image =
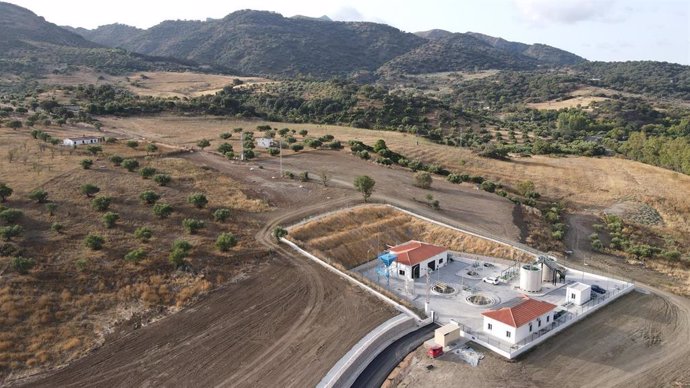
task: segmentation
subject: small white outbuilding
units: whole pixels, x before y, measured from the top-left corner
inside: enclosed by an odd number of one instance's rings
[[[102,138],[101,137],[89,136],[82,136],[84,137],[65,138],[63,141],[63,145],[70,146],[74,146],[86,144],[96,144],[100,142]]]
[[[267,148],[276,147],[277,143],[271,138],[257,138],[256,141],[258,147],[263,148]]]
[[[591,286],[580,282],[577,282],[567,286],[566,294],[567,302],[571,302],[577,305],[582,305],[588,302],[591,298]]]

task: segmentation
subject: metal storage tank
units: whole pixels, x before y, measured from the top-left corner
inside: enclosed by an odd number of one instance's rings
[[[542,282],[542,272],[540,266],[530,264],[526,264],[521,267],[520,272],[520,290],[527,292],[538,292],[541,290]]]
[[[542,263],[541,267],[542,271],[542,281],[547,282],[551,282],[553,279],[553,271],[550,266],[547,265]]]

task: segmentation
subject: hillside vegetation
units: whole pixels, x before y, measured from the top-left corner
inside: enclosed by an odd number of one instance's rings
[[[245,73],[254,74],[331,76],[338,74],[342,75],[359,70],[375,70],[385,62],[424,43],[424,39],[383,24],[359,22],[333,22],[316,19],[296,18],[286,18],[277,13],[245,10],[235,12],[222,19],[203,21],[166,21],[147,30],[135,33],[131,29],[122,34],[123,27],[104,26],[94,31],[82,34],[100,43],[110,44],[147,55],[179,57],[201,63],[214,64],[236,69]],[[111,34],[122,37],[116,39]]]

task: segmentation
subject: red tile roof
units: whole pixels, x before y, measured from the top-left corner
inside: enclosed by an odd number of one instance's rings
[[[390,248],[389,251],[397,256],[396,262],[410,266],[415,265],[443,252],[447,251],[447,248],[412,240],[403,244]]]
[[[556,306],[550,303],[529,298],[525,298],[524,301],[512,307],[506,307],[496,310],[491,310],[483,312],[482,315],[496,320],[516,328],[520,327],[528,323],[554,309]]]

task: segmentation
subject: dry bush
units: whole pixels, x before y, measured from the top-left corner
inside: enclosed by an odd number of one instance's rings
[[[59,349],[62,351],[69,351],[74,349],[80,346],[82,341],[78,338],[69,338],[69,339],[63,342],[59,345]]]
[[[513,260],[528,261],[532,259],[532,255],[512,247],[451,229],[439,226],[406,214],[387,206],[377,205],[369,205],[341,211],[301,224],[290,229],[288,237],[312,253],[340,264],[349,269],[370,261],[380,252],[391,246],[411,240],[418,240],[446,247],[452,250]]]

